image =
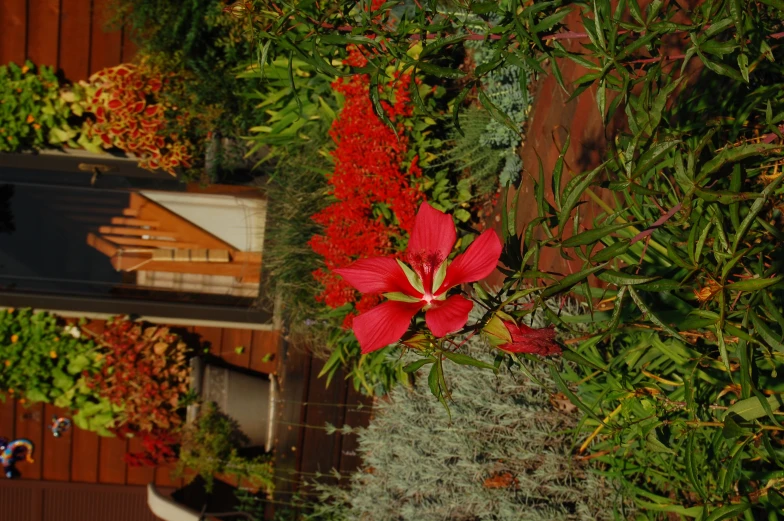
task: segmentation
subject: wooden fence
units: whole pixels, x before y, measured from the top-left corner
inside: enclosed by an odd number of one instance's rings
[[[126,30],[109,30],[107,26],[111,15],[109,9],[113,0],[1,0],[0,5],[0,65],[12,62],[20,64],[28,59],[39,65],[50,65],[61,71],[69,81],[87,79],[93,72],[129,61],[135,53],[136,49]]]

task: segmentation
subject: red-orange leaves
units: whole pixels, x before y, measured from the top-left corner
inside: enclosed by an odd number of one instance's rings
[[[129,64],[101,70],[89,79],[95,90],[85,110],[95,115],[93,124],[86,127],[89,134],[99,137],[105,149],[115,147],[138,156],[140,167],[152,170],[162,169],[172,175],[176,174],[176,168],[191,165],[192,145],[181,137],[168,131],[169,126],[166,117],[167,110],[175,112],[173,108],[164,106],[156,95],[166,84],[157,73],[146,67]]]

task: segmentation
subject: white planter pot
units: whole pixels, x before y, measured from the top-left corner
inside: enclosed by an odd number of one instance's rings
[[[267,452],[272,450],[274,416],[277,397],[277,383],[273,375],[267,376],[252,376],[239,371],[206,363],[201,358],[192,358],[191,363],[191,387],[199,396],[202,402],[215,402],[219,410],[237,422],[240,429],[249,439],[251,447],[263,446]],[[188,423],[194,421],[199,412],[199,404],[188,406],[186,419]]]

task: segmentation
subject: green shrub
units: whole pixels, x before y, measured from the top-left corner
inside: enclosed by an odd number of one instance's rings
[[[36,67],[32,62],[28,61],[21,67],[13,63],[0,66],[0,152],[15,152],[23,150],[37,150],[51,146],[58,147],[64,144],[74,145],[73,140],[79,132],[69,124],[68,120],[72,115],[72,104],[66,101],[66,96],[61,95],[60,83],[52,68],[45,66]],[[76,107],[76,115],[81,114]]]
[[[183,429],[179,457],[175,471],[176,475],[182,475],[186,469],[193,471],[205,480],[205,486],[208,492],[212,490],[215,474],[227,474],[235,476],[241,483],[244,479],[254,486],[270,491],[273,489],[271,457],[267,456],[248,458],[242,456],[239,449],[247,443],[247,437],[242,433],[234,420],[219,412],[215,404],[209,402],[202,405],[202,410],[197,419]]]

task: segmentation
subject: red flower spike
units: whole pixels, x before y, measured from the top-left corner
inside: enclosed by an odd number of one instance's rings
[[[502,249],[500,240],[494,230],[485,231],[466,252],[461,255],[450,265],[446,258],[455,242],[455,227],[450,217],[434,209],[426,203],[422,203],[416,218],[406,257],[411,267],[391,258],[362,259],[345,268],[333,271],[362,293],[384,293],[390,301],[353,319],[354,332],[364,353],[374,351],[400,339],[412,317],[420,309],[424,309],[426,322],[434,335],[441,337],[465,327],[471,307],[470,301],[458,295],[447,298],[446,292],[458,283],[478,281],[490,274],[496,266]],[[393,268],[392,262],[398,264],[399,269]]]

